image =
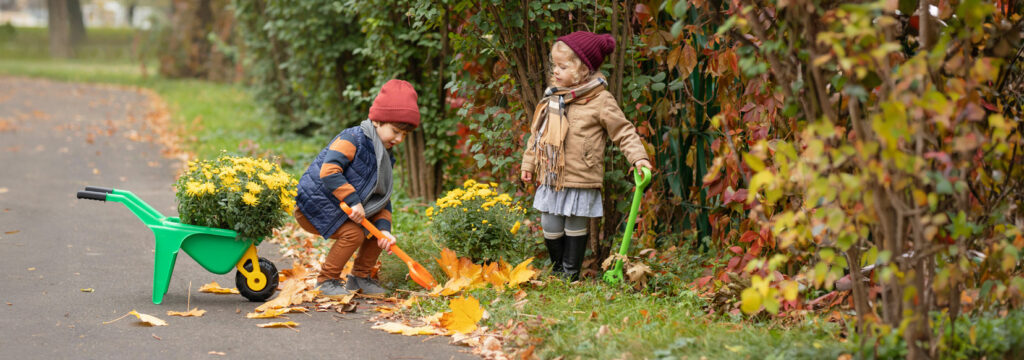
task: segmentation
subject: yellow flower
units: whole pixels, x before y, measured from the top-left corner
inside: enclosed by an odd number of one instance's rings
[[[247,190],[253,194],[258,194],[262,191],[262,187],[254,182],[250,181],[249,183],[248,181],[245,187],[246,189]]]
[[[208,194],[212,194],[216,192],[216,188],[214,184],[212,183],[206,182],[201,185],[202,191],[203,191]]]
[[[518,221],[516,221],[516,222],[512,227],[510,230],[510,233],[514,235],[515,234],[517,233],[521,225],[522,224]]]
[[[199,182],[194,181],[190,181],[186,183],[186,194],[190,196],[203,195],[203,189]]]
[[[498,184],[494,182],[492,182],[491,181],[490,186],[495,188],[498,187]]]
[[[426,216],[430,217],[433,216],[434,212],[434,208],[433,207],[429,207],[425,212]]]
[[[282,206],[282,208],[285,212],[290,214],[294,211],[295,203],[294,197],[287,196],[283,193],[280,197],[280,201]]]
[[[251,193],[246,192],[242,197],[243,202],[248,205],[253,206],[257,205],[258,203],[258,198],[254,195]]]
[[[464,181],[463,187],[468,189],[474,187],[477,183],[475,180],[471,179]]]
[[[484,219],[486,220],[482,220],[482,224],[487,224],[488,222],[488,220]]]

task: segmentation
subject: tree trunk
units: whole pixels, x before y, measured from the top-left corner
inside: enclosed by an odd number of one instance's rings
[[[74,55],[69,17],[68,4],[68,0],[47,0],[48,14],[48,24],[49,46],[51,56],[59,58],[69,58]]]
[[[86,35],[86,30],[84,25],[83,14],[81,8],[80,0],[67,0],[68,14],[68,20],[70,24],[70,37],[72,46],[76,46],[84,42]]]

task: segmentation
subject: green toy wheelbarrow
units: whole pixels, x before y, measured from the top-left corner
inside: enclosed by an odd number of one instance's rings
[[[122,203],[153,231],[155,238],[155,256],[152,300],[153,304],[160,304],[166,294],[179,250],[183,250],[206,270],[216,274],[225,274],[236,268],[235,282],[240,294],[251,301],[264,301],[270,298],[276,290],[279,281],[277,269],[269,260],[257,256],[257,246],[262,240],[239,238],[237,232],[231,230],[184,224],[176,217],[168,217],[163,215],[129,191],[124,190],[89,186],[77,193],[77,198]]]
[[[645,168],[641,168],[643,172],[637,171],[634,172],[635,189],[629,214],[628,219],[619,252],[620,256],[626,256],[631,243],[631,239],[642,196],[644,190],[651,180],[651,174],[649,169]],[[623,264],[622,259],[617,259],[613,269],[604,273],[603,278],[609,284],[617,284],[622,283],[624,278],[622,270]]]

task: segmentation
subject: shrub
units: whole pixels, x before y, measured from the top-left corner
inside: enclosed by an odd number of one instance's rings
[[[271,234],[272,230],[282,225],[294,208],[297,181],[277,165],[266,160],[224,155],[213,161],[207,160],[189,162],[188,170],[175,182],[179,216],[183,223],[209,227],[230,229],[236,231],[241,238],[260,239]]]
[[[475,261],[495,260],[504,259],[515,262],[525,258],[531,244],[519,240],[516,235],[521,225],[520,221],[526,210],[514,203],[508,194],[498,192],[494,183],[479,183],[474,180],[467,180],[462,187],[450,191],[435,202],[435,206],[427,209],[426,213],[431,219],[430,228],[446,246],[461,255],[470,257]]]

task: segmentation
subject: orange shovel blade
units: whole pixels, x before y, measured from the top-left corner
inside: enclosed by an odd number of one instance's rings
[[[426,289],[431,290],[437,286],[436,280],[433,277],[424,267],[410,257],[400,248],[395,244],[390,247],[390,250],[401,259],[403,260],[409,269],[410,277],[418,284]],[[364,218],[361,225],[369,231],[374,236],[379,239],[383,239],[384,235],[368,220]],[[351,216],[352,209],[346,204],[343,201],[340,206],[343,211]]]

